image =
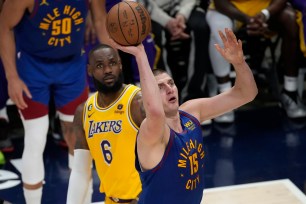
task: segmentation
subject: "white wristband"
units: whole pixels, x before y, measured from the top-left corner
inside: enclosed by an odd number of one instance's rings
[[[269,20],[270,16],[270,14],[269,10],[265,9],[263,9],[262,8],[261,13],[264,14],[266,21]]]

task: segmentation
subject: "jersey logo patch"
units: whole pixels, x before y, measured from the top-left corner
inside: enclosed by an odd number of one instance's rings
[[[117,107],[117,110],[114,111],[115,114],[120,114],[120,115],[124,114],[125,111],[121,109],[123,109],[123,104],[119,104]]]

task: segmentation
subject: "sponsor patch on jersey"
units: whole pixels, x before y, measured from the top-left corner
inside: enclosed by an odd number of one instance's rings
[[[183,125],[190,130],[194,130],[195,128],[195,124],[190,120],[188,121]]]
[[[124,114],[124,110],[122,110],[123,108],[123,104],[119,104],[117,107],[117,110],[114,111],[115,114],[120,114],[120,115]]]

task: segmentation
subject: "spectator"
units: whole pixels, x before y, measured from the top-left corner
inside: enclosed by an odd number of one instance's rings
[[[305,36],[306,30],[305,32],[306,26],[306,2],[302,0],[292,0],[290,1],[295,9],[296,9],[297,13],[297,22],[299,26],[300,47],[301,50],[304,57],[306,57],[306,34]]]
[[[99,40],[108,42],[105,26],[105,12],[103,0],[92,0],[89,5],[87,0],[73,1],[54,1],[44,0],[40,1],[30,0],[11,0],[4,3],[0,18],[0,51],[8,82],[8,92],[11,99],[20,110],[25,131],[24,142],[24,149],[22,157],[22,178],[26,203],[41,203],[44,173],[43,153],[46,141],[49,124],[48,115],[48,107],[50,95],[54,95],[55,104],[60,118],[64,136],[69,148],[69,157],[71,161],[75,139],[72,130],[73,115],[77,105],[86,100],[88,96],[85,71],[86,59],[82,52],[85,29],[85,20],[88,9],[91,9]]]
[[[284,84],[280,99],[282,106],[289,118],[298,118],[306,116],[306,109],[297,93],[297,81],[298,69],[296,57],[297,46],[298,44],[297,25],[295,22],[295,13],[291,6],[287,4],[287,0],[270,0],[258,1],[254,0],[248,1],[226,0],[214,0],[209,7],[207,14],[207,21],[210,27],[211,31],[209,47],[209,53],[212,63],[212,67],[217,78],[219,92],[223,92],[229,90],[232,86],[229,78],[230,68],[230,64],[224,60],[220,54],[214,50],[214,43],[222,43],[217,36],[219,30],[228,27],[234,29],[239,29],[242,25],[246,30],[248,35],[253,36],[270,36],[271,31],[277,31],[282,39],[281,57],[282,57],[284,64]],[[215,119],[216,122],[234,122],[234,112],[231,111]]]
[[[154,35],[154,40],[158,47],[162,50],[163,46],[162,39],[162,31],[165,31],[166,37],[166,44],[176,41],[188,41],[191,37],[191,41],[194,46],[194,56],[188,56],[194,58],[194,64],[184,66],[184,70],[180,70],[177,64],[170,63],[178,60],[177,56],[172,56],[172,59],[168,54],[167,61],[173,77],[177,84],[180,94],[186,84],[188,72],[188,67],[193,67],[193,73],[190,79],[187,89],[187,95],[181,100],[184,100],[201,97],[203,96],[203,91],[201,88],[204,81],[205,73],[210,65],[208,53],[209,28],[205,19],[205,11],[197,4],[196,0],[147,0],[147,7],[152,19],[152,31]],[[166,62],[162,61],[162,55],[157,65],[158,68],[166,69]],[[183,50],[187,55],[189,50]]]

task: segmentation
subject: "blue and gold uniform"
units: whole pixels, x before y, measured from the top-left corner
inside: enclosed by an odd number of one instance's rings
[[[183,133],[178,133],[170,129],[170,138],[162,159],[156,167],[148,171],[142,172],[138,160],[136,160],[136,167],[140,174],[143,187],[142,193],[139,199],[139,204],[173,203],[186,204],[198,204],[201,202],[204,188],[204,158],[205,154],[204,150],[201,126],[197,119],[185,112],[180,111],[180,118],[183,129]],[[168,190],[170,189],[176,189],[174,190]]]
[[[84,41],[85,29],[85,21],[89,7],[88,0],[63,0],[59,1],[49,0],[32,0],[35,2],[32,13],[26,12],[14,30],[18,55],[17,56],[17,67],[20,78],[26,83],[32,95],[32,99],[25,98],[31,109],[22,110],[24,118],[29,119],[36,118],[47,114],[50,95],[50,89],[52,89],[56,107],[61,112],[68,115],[73,115],[77,105],[85,101],[88,95],[86,80],[86,59],[82,50]]]
[[[22,19],[15,29],[16,41],[19,49],[32,55],[38,57],[52,59],[60,59],[76,55],[80,55],[84,43],[83,41],[85,32],[85,21],[88,10],[88,0],[63,0],[59,1],[49,0],[36,0],[32,14],[24,15]]]
[[[141,184],[139,175],[135,167],[135,149],[136,137],[139,127],[134,122],[131,117],[130,105],[133,98],[140,89],[133,85],[127,85],[124,89],[119,97],[111,104],[105,108],[99,107],[97,100],[98,93],[97,92],[88,99],[84,107],[83,116],[83,121],[86,138],[91,154],[95,162],[97,172],[101,181],[100,188],[100,192],[105,192],[107,197],[123,199],[133,199],[137,197],[141,191]]]

